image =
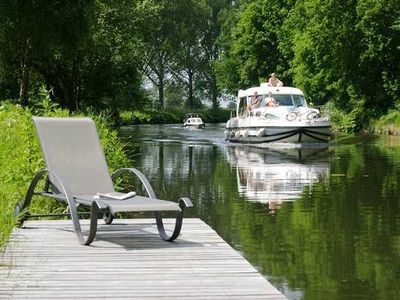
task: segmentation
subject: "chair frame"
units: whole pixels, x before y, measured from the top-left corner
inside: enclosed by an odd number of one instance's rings
[[[79,197],[74,197],[66,183],[66,181],[53,171],[48,169],[43,169],[36,173],[29,186],[26,194],[24,200],[18,203],[15,208],[15,213],[18,219],[17,225],[21,227],[28,218],[58,216],[70,216],[78,239],[79,243],[83,245],[90,245],[95,238],[97,233],[98,218],[101,214],[106,224],[111,224],[114,218],[110,210],[109,206],[100,199],[93,199],[90,205],[84,204],[79,202]],[[161,211],[153,211],[154,213],[158,231],[161,238],[166,241],[172,242],[179,236],[182,226],[184,212],[185,208],[193,207],[191,200],[186,197],[181,197],[178,202],[179,209],[177,213],[174,230],[170,236],[165,230]],[[69,211],[69,213],[37,214],[30,214],[29,209],[30,205],[34,196],[43,196],[52,198],[67,203]],[[138,177],[144,187],[148,197],[153,199],[157,199],[154,191],[150,183],[142,172],[134,168],[121,168],[111,175],[111,179],[114,185],[117,178],[126,173]],[[88,235],[84,234],[81,227],[79,215],[90,214],[90,225]],[[82,205],[90,207],[90,213],[78,213],[78,207]],[[46,179],[43,190],[39,192],[35,191],[38,183]]]

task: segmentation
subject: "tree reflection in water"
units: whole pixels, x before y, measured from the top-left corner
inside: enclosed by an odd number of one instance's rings
[[[222,238],[243,254],[250,262],[290,299],[400,299],[400,138],[392,137],[388,140],[365,136],[340,142],[325,149],[294,149],[287,150],[263,149],[206,142],[211,126],[197,136],[188,138],[180,136],[169,129],[162,133],[151,127],[141,127],[133,131],[135,138],[129,143],[134,165],[148,174],[159,198],[176,199],[181,195],[190,195],[195,205],[189,216],[199,217],[220,234]],[[156,133],[159,140],[147,138]],[[172,142],[170,136],[178,136]],[[266,214],[266,202],[270,213]]]

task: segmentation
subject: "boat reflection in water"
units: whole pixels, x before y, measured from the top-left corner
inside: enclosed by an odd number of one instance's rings
[[[259,148],[247,146],[227,147],[227,161],[236,168],[238,190],[240,195],[244,196],[247,200],[266,204],[270,213],[274,213],[281,207],[284,202],[295,201],[301,194],[305,187],[309,187],[311,192],[313,183],[322,180],[327,180],[329,177],[330,168],[328,152],[328,148],[291,148],[271,149]]]

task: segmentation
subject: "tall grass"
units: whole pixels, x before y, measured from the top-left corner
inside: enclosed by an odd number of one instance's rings
[[[374,122],[373,122],[371,127],[372,131],[379,134],[400,135],[400,112],[397,110],[391,110],[384,116]]]
[[[4,248],[16,221],[14,214],[14,208],[17,202],[23,199],[30,182],[36,172],[45,166],[40,149],[35,129],[31,119],[32,114],[37,114],[56,117],[66,117],[70,115],[68,111],[49,106],[36,107],[34,111],[15,105],[5,102],[0,107],[0,250]],[[129,160],[124,152],[123,146],[117,136],[117,132],[109,128],[107,118],[100,115],[95,116],[91,113],[87,113],[95,120],[107,161],[111,170],[124,166],[129,165]],[[65,210],[64,206],[48,199],[35,199],[32,206],[32,211],[51,212]]]

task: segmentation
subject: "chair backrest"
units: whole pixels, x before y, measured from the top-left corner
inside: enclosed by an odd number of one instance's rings
[[[73,195],[84,195],[100,193],[106,193],[114,191],[113,185],[94,122],[91,118],[60,118],[32,117],[36,127],[47,168],[59,176],[69,188]],[[50,175],[50,180],[55,187],[61,192],[60,186]]]

